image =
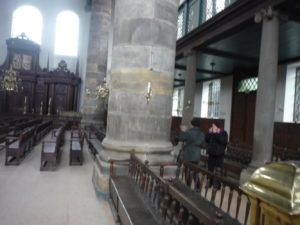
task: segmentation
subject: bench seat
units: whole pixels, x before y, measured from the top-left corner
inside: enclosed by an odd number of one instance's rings
[[[72,140],[71,143],[72,152],[73,151],[81,151],[82,150],[81,145],[79,140],[77,141]]]
[[[139,225],[143,224],[144,225],[156,225],[154,224],[162,225],[164,224],[158,215],[154,215],[156,214],[146,202],[142,195],[140,190],[135,184],[130,177],[121,176],[110,179],[110,185],[112,197],[113,202],[120,218],[122,224]]]
[[[179,191],[191,201],[200,208],[205,210],[206,213],[212,217],[216,216],[216,212],[219,212],[223,219],[224,225],[240,225],[240,223],[235,219],[231,217],[226,213],[223,212],[219,209],[211,202],[207,201],[208,200],[201,196],[199,192],[195,192],[195,191],[191,189],[179,180],[178,179],[174,179],[171,181],[171,185],[177,189]]]
[[[15,149],[19,148],[19,140],[17,140],[13,142],[9,145],[9,148],[14,149]]]
[[[53,143],[46,142],[44,143],[44,147],[43,151],[46,153],[54,153],[56,150],[56,143],[55,142]]]

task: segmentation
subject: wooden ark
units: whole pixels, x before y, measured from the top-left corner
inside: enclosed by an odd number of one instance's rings
[[[19,82],[18,92],[1,90],[0,93],[0,113],[12,115],[28,114],[51,115],[55,115],[65,111],[78,111],[78,93],[80,89],[81,80],[78,73],[78,68],[76,73],[69,72],[67,65],[63,59],[55,70],[49,71],[49,67],[42,70],[39,65],[39,60],[40,46],[28,39],[24,34],[20,36],[15,38],[11,38],[6,41],[7,45],[7,56],[5,61],[0,68],[0,81],[2,81],[5,73],[10,68],[18,73],[17,75]]]

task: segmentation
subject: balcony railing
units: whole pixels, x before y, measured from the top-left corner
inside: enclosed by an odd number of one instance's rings
[[[179,39],[211,18],[226,8],[230,5],[239,0],[187,0],[179,6],[178,17],[178,23],[177,21],[178,28],[177,35],[177,39]]]

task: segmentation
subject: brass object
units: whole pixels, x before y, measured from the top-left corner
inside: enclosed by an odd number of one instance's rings
[[[251,203],[251,216],[250,225],[267,225],[286,224],[293,225],[300,224],[300,162],[277,162],[268,164],[256,170],[252,175],[249,181],[242,186],[242,188],[249,196]]]
[[[16,76],[18,76],[18,72],[12,69],[12,65],[11,64],[9,70],[5,70],[4,73],[1,83],[1,89],[5,91],[12,92],[17,92],[19,91],[19,87],[22,80],[21,79]]]
[[[27,96],[25,96],[24,101],[24,105],[23,114],[25,115],[27,112]]]
[[[51,114],[51,100],[52,100],[50,96],[48,106],[48,116],[52,115]]]
[[[88,96],[92,96],[96,98],[97,99],[99,99],[101,97],[103,99],[107,99],[109,94],[109,88],[107,84],[108,83],[103,83],[105,84],[99,85],[95,88],[95,90],[86,89],[86,95]]]
[[[152,97],[152,93],[151,82],[148,82],[147,88],[147,92],[145,97],[146,99],[147,104],[149,104],[150,100]]]
[[[43,101],[41,101],[40,106],[40,115],[43,115]]]
[[[100,97],[104,99],[108,97],[109,93],[109,89],[107,83],[102,84],[104,85],[98,85],[96,88],[96,98],[98,99]]]

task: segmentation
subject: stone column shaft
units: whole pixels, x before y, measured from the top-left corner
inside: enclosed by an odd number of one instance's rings
[[[256,167],[262,165],[266,161],[270,161],[272,154],[273,135],[274,123],[274,119],[276,96],[277,73],[278,67],[279,24],[277,16],[273,15],[270,17],[264,16],[263,20],[260,53],[258,80],[258,85],[255,116],[254,132],[253,155],[251,164]]]
[[[82,91],[84,91],[83,107],[82,111],[84,116],[83,118],[84,122],[89,123],[103,123],[104,119],[104,110],[105,104],[104,100],[100,98],[96,99],[95,93],[97,85],[103,84],[106,76],[107,65],[108,49],[108,42],[111,23],[112,5],[112,0],[92,0],[91,18],[90,25],[89,43],[88,50],[87,64],[85,82],[85,86]]]
[[[183,110],[182,123],[183,125],[190,126],[190,121],[192,120],[194,113],[194,105],[195,95],[196,83],[197,63],[197,56],[195,51],[193,51],[188,54],[187,59],[187,69],[185,77],[184,97]]]

